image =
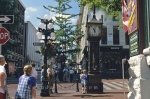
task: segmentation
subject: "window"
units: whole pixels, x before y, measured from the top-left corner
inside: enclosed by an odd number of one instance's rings
[[[118,26],[114,26],[113,29],[113,44],[119,44],[119,33]]]
[[[126,45],[129,45],[129,36],[127,31],[125,34],[125,37]]]
[[[107,27],[103,27],[102,34],[101,44],[107,44]]]

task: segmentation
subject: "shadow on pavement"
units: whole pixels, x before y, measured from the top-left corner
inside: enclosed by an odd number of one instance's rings
[[[84,94],[86,95],[82,94],[84,95],[72,95],[75,97],[80,97],[84,98],[93,97],[112,97],[112,95],[103,95],[105,94],[101,95],[103,94],[99,95],[90,95]]]
[[[106,92],[103,94],[123,94],[123,92]],[[124,92],[127,94],[129,92]]]

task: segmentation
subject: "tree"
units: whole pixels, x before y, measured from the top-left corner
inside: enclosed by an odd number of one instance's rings
[[[78,25],[72,24],[71,19],[76,17],[80,14],[72,14],[67,12],[68,10],[72,8],[69,4],[71,1],[72,0],[54,0],[56,1],[58,5],[56,7],[54,6],[44,6],[45,9],[49,10],[49,11],[54,13],[58,15],[55,16],[56,21],[55,19],[54,24],[56,26],[55,30],[56,38],[56,42],[59,42],[55,44],[57,51],[58,54],[63,53],[70,57],[74,57],[76,52],[80,51],[79,47],[77,45],[77,40],[80,40],[81,39],[82,35],[81,31],[79,30],[82,29],[76,26]],[[79,38],[80,36],[80,39]]]
[[[95,7],[103,9],[109,14],[114,14],[112,15],[119,13],[121,10],[121,0],[76,0],[82,5],[86,5],[86,4],[90,7],[88,8],[93,8],[93,6],[97,6]]]
[[[94,5],[96,8],[97,9],[101,9],[105,11],[107,13],[105,14],[111,17],[114,16],[115,20],[119,22],[119,27],[122,27],[123,26],[122,22],[121,13],[122,8],[120,7],[122,7],[121,2],[123,0],[77,0],[75,1],[79,2],[80,6],[83,6],[88,5],[89,9],[93,9]]]

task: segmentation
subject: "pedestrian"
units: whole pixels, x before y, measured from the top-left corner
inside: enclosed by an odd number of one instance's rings
[[[0,99],[6,99],[6,85],[7,87],[6,82],[7,74],[6,73],[5,66],[6,62],[4,56],[2,55],[0,55]]]
[[[36,79],[35,78],[31,76],[32,70],[32,66],[30,65],[25,65],[23,70],[24,72],[25,73],[21,76],[20,76],[18,85],[17,90],[15,95],[15,99],[31,99],[36,98]]]
[[[70,77],[70,82],[73,82],[74,72],[75,71],[71,68],[69,71]]]
[[[10,74],[14,74],[15,70],[15,67],[7,63],[4,56],[2,55],[0,55],[0,99],[9,99],[10,98],[7,87],[7,82],[6,78],[10,76]]]
[[[38,74],[36,70],[35,65],[34,63],[31,64],[32,68],[32,72],[31,76],[33,76],[36,80],[36,84],[37,82],[37,78]],[[37,87],[37,84],[36,85]]]
[[[63,70],[63,81],[66,82],[68,81],[69,77],[69,71],[67,67],[66,66]]]
[[[87,93],[87,74],[86,70],[83,70],[81,74],[80,73],[80,77],[82,88],[82,92],[83,94]]]
[[[32,72],[31,76],[35,77],[36,81],[37,80],[37,76],[38,74],[36,70],[35,65],[34,63],[30,64],[32,65]]]
[[[48,83],[49,87],[49,92],[52,93],[53,93],[52,88],[53,88],[54,78],[54,71],[50,66],[50,64],[47,70]]]

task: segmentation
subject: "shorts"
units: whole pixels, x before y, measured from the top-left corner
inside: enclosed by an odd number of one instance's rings
[[[87,87],[87,82],[85,81],[81,81],[82,88],[83,87]]]

